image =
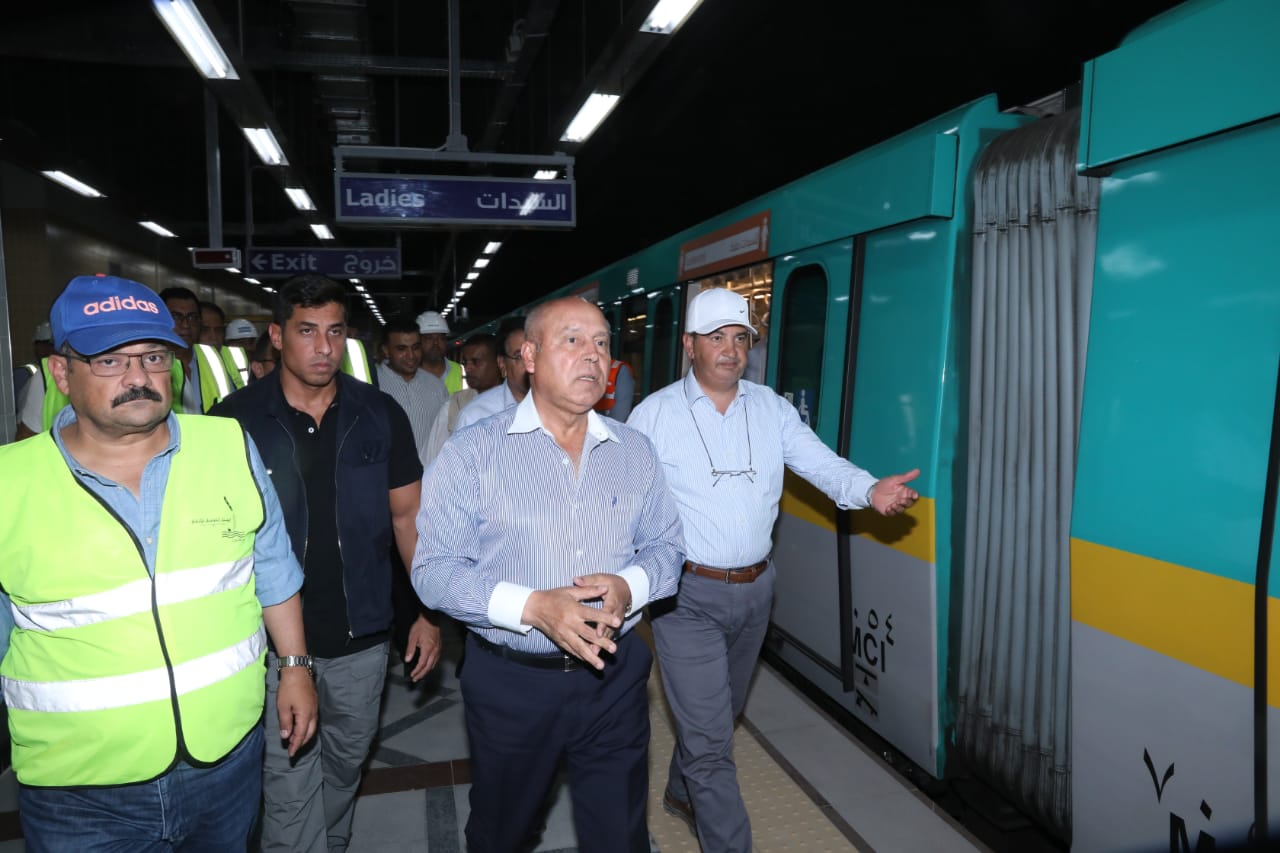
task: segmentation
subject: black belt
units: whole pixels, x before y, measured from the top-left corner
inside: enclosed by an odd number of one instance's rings
[[[480,649],[503,659],[529,667],[564,672],[570,672],[586,669],[587,665],[579,659],[563,652],[544,653],[533,653],[516,650],[504,645],[493,643],[472,631],[471,637]]]
[[[769,561],[766,559],[755,564],[741,568],[725,569],[706,566],[689,561],[685,562],[683,568],[685,572],[694,574],[702,577],[727,583],[750,583],[757,579],[768,567]]]

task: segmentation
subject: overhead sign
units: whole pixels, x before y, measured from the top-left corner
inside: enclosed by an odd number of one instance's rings
[[[248,270],[251,275],[262,277],[284,277],[312,273],[335,277],[384,278],[399,278],[401,274],[401,254],[398,248],[273,248],[255,247],[248,250]]]
[[[766,210],[685,243],[680,248],[678,277],[684,280],[762,260],[769,256],[769,221],[770,211]]]
[[[230,267],[240,268],[241,254],[239,248],[191,248],[193,266],[198,269],[224,269]]]
[[[567,228],[576,225],[575,188],[572,180],[541,181],[530,179],[505,179],[440,176],[398,176],[340,173],[335,176],[337,222],[350,224],[435,225],[487,225],[508,227]]]

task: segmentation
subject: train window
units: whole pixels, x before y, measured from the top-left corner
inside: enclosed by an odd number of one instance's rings
[[[628,299],[623,306],[616,357],[627,362],[632,372],[637,392],[643,387],[642,383],[645,341],[645,331],[647,319],[647,297],[642,294]]]
[[[789,277],[782,295],[782,325],[780,331],[780,352],[777,387],[780,393],[796,406],[803,421],[810,425],[817,422],[824,344],[824,322],[826,313],[827,283],[825,272],[817,264],[797,268]]]
[[[672,380],[673,359],[676,337],[675,319],[672,300],[668,295],[659,298],[654,310],[653,335],[654,346],[648,393],[661,388]]]

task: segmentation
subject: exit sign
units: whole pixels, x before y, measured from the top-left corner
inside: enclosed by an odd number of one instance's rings
[[[198,269],[224,269],[230,267],[241,268],[241,251],[237,248],[193,248],[191,251],[193,266]]]

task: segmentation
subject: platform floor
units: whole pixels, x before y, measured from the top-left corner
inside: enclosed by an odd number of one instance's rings
[[[760,853],[842,851],[970,851],[987,849],[765,664],[760,665],[734,745],[744,799],[751,817],[756,850]],[[405,681],[401,664],[390,660],[378,741],[357,802],[351,853],[398,853],[402,851],[459,852],[468,810],[469,776],[468,750],[455,665],[461,645],[457,634],[446,629],[445,661],[421,686]],[[698,853],[699,845],[684,823],[661,810],[661,797],[673,736],[656,666],[649,685],[651,724],[649,829],[652,849],[664,853]],[[558,789],[537,851],[567,853],[577,850],[567,789]],[[17,822],[15,785],[9,772],[0,777],[0,853],[24,851]]]

